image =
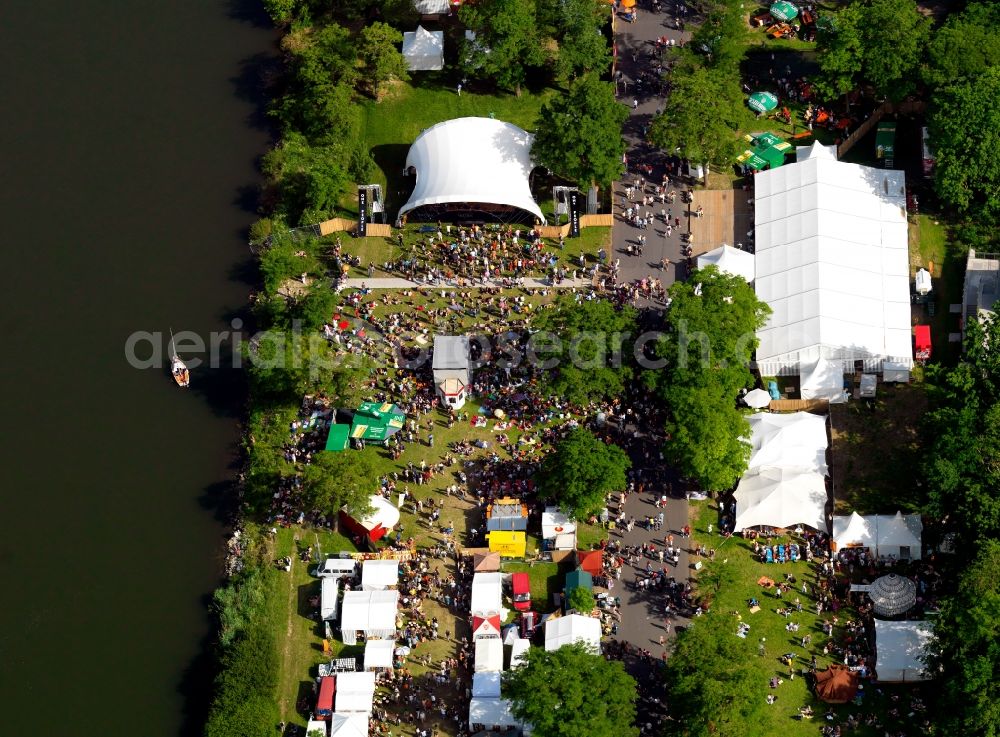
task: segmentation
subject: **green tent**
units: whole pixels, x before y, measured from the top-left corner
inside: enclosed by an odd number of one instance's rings
[[[359,406],[355,413],[349,436],[355,439],[380,441],[385,440],[393,435],[403,428],[405,420],[405,414],[393,403],[378,403],[366,402]]]
[[[342,451],[347,449],[349,442],[350,426],[345,424],[331,424],[325,446],[325,450],[332,451]]]
[[[785,161],[785,152],[780,146],[771,146],[761,149],[757,149],[757,155],[764,160],[767,164],[772,169],[782,166]],[[787,148],[789,144],[782,144]]]
[[[753,140],[754,145],[759,148],[766,148],[771,146],[775,146],[784,142],[780,137],[770,131],[766,131],[756,136]]]
[[[768,92],[758,91],[750,95],[748,99],[748,104],[751,109],[758,113],[765,113],[775,109],[778,104],[778,98],[772,93]]]
[[[571,591],[577,588],[583,588],[589,591],[593,591],[593,579],[590,573],[582,569],[577,569],[566,575],[565,582],[565,595],[569,598]]]
[[[792,3],[785,0],[778,0],[770,6],[770,13],[773,18],[779,21],[786,22],[793,20],[799,13],[798,8]]]

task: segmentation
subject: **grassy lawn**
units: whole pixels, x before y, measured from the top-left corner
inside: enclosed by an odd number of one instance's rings
[[[707,534],[707,525],[712,522],[717,528],[718,514],[715,502],[694,502],[691,512],[694,540],[717,550],[715,566],[726,566],[725,578],[730,581],[714,598],[711,616],[731,619],[734,638],[740,618],[752,627],[747,639],[756,644],[765,637],[764,651],[756,663],[763,683],[776,676],[785,681],[773,692],[778,701],[766,710],[766,718],[754,726],[752,734],[792,737],[815,737],[823,720],[822,715],[831,707],[815,698],[800,670],[808,667],[810,657],[815,654],[820,671],[835,660],[821,653],[825,638],[820,624],[832,614],[816,615],[812,591],[815,580],[809,563],[801,562],[769,565],[757,562],[747,541],[737,537],[726,539],[716,534]],[[839,722],[850,714],[865,715],[875,712],[881,716],[885,725],[881,730],[863,725],[849,733],[858,737],[884,737],[886,726],[893,731],[902,730],[909,734],[922,734],[916,718],[907,717],[908,696],[919,693],[921,687],[865,684],[863,706],[837,705],[831,706]],[[780,582],[787,574],[794,575],[796,590],[779,599],[755,582],[763,575]],[[836,613],[841,624],[834,629],[835,640],[843,634],[842,625],[855,616],[854,611],[843,607]],[[780,607],[794,607],[795,598],[800,599],[804,610],[786,619],[775,611]],[[795,679],[790,679],[790,669],[779,660],[784,653],[795,653]],[[812,721],[798,718],[798,708],[809,704],[817,715]],[[892,696],[900,696],[898,707],[903,715],[896,720],[886,714],[893,705]],[[758,597],[762,610],[751,615],[747,605],[750,597]],[[799,632],[788,633],[784,626],[790,621],[799,624]],[[806,648],[801,647],[801,637],[806,634],[812,635],[812,643]],[[802,593],[800,586],[804,580],[809,587],[810,594]]]
[[[931,317],[926,306],[916,307],[918,322],[931,325],[935,362],[954,363],[960,354],[960,343],[948,344],[948,333],[960,332],[959,315],[954,315],[949,312],[950,303],[963,303],[963,286],[966,253],[958,248],[950,247],[947,226],[935,215],[922,213],[912,218],[909,227],[909,243],[911,275],[921,266],[931,272],[935,315]]]
[[[566,574],[572,571],[574,567],[570,561],[565,561],[560,564],[544,561],[528,562],[505,562],[501,569],[506,573],[527,572],[529,576],[533,610],[540,613],[546,613],[554,610],[553,601],[553,595],[561,591]]]

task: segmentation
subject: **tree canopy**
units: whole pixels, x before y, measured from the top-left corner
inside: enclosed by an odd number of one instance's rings
[[[503,695],[511,701],[513,714],[521,721],[532,725],[532,734],[539,737],[638,737],[635,721],[636,684],[620,662],[606,660],[601,654],[588,652],[582,644],[577,643],[549,652],[532,646],[527,653],[525,665],[503,673]]]
[[[612,83],[601,81],[596,74],[587,74],[572,81],[566,94],[554,96],[542,106],[537,123],[532,152],[535,161],[562,177],[584,187],[594,184],[605,186],[622,174],[625,143],[621,135],[622,126],[628,115],[628,109],[616,100]]]
[[[933,87],[940,87],[963,80],[977,77],[990,68],[1000,66],[1000,35],[997,31],[1000,26],[1000,2],[972,2],[960,13],[950,14],[943,25],[933,33],[927,49],[928,61],[924,76],[925,80]]]
[[[611,52],[607,39],[602,32],[602,26],[607,23],[606,4],[598,0],[562,0],[555,17],[556,21],[556,31],[559,38],[556,59],[556,68],[562,78],[571,80],[582,74],[593,72],[601,73],[610,67]]]
[[[587,615],[593,610],[594,604],[594,597],[592,592],[581,586],[571,590],[567,598],[567,609],[578,611],[576,612]]]
[[[306,506],[329,516],[334,516],[339,509],[346,505],[353,514],[363,514],[369,510],[369,498],[375,489],[374,485],[377,473],[370,454],[364,451],[347,450],[339,452],[323,451],[315,454],[311,463],[304,467],[302,493]]]
[[[537,29],[534,0],[479,0],[474,3],[463,3],[459,10],[459,20],[476,34],[475,48],[464,56],[464,71],[471,76],[494,80],[501,86],[514,91],[519,96],[529,68],[540,66],[545,61]]]
[[[554,499],[563,511],[578,519],[585,519],[603,508],[606,493],[625,488],[627,482],[626,473],[631,465],[631,461],[622,449],[616,445],[603,442],[587,429],[582,427],[573,430],[564,438],[556,443],[554,450],[543,459],[538,477],[538,487],[540,496]]]
[[[365,70],[364,78],[371,82],[374,99],[379,100],[379,89],[381,84],[392,79],[396,79],[404,81],[409,79],[407,62],[398,48],[403,39],[402,33],[384,22],[376,21],[365,26],[360,33],[359,53]]]
[[[637,333],[637,314],[634,308],[627,306],[619,310],[606,300],[576,301],[572,296],[564,295],[557,300],[555,308],[540,315],[532,325],[540,331],[533,337],[531,344],[544,366],[552,365],[542,382],[542,389],[546,394],[561,396],[578,407],[598,399],[609,399],[619,395],[634,374],[631,352],[619,350],[623,340]]]

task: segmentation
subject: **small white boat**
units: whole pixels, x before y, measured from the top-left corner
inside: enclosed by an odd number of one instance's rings
[[[176,384],[182,388],[187,388],[190,383],[190,373],[188,368],[184,362],[177,356],[174,346],[174,340],[171,328],[170,352],[171,350],[171,373]]]

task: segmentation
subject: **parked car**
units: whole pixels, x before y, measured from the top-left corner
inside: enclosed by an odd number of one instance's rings
[[[514,608],[520,611],[528,611],[531,607],[530,579],[527,573],[521,572],[511,574],[512,599]]]

